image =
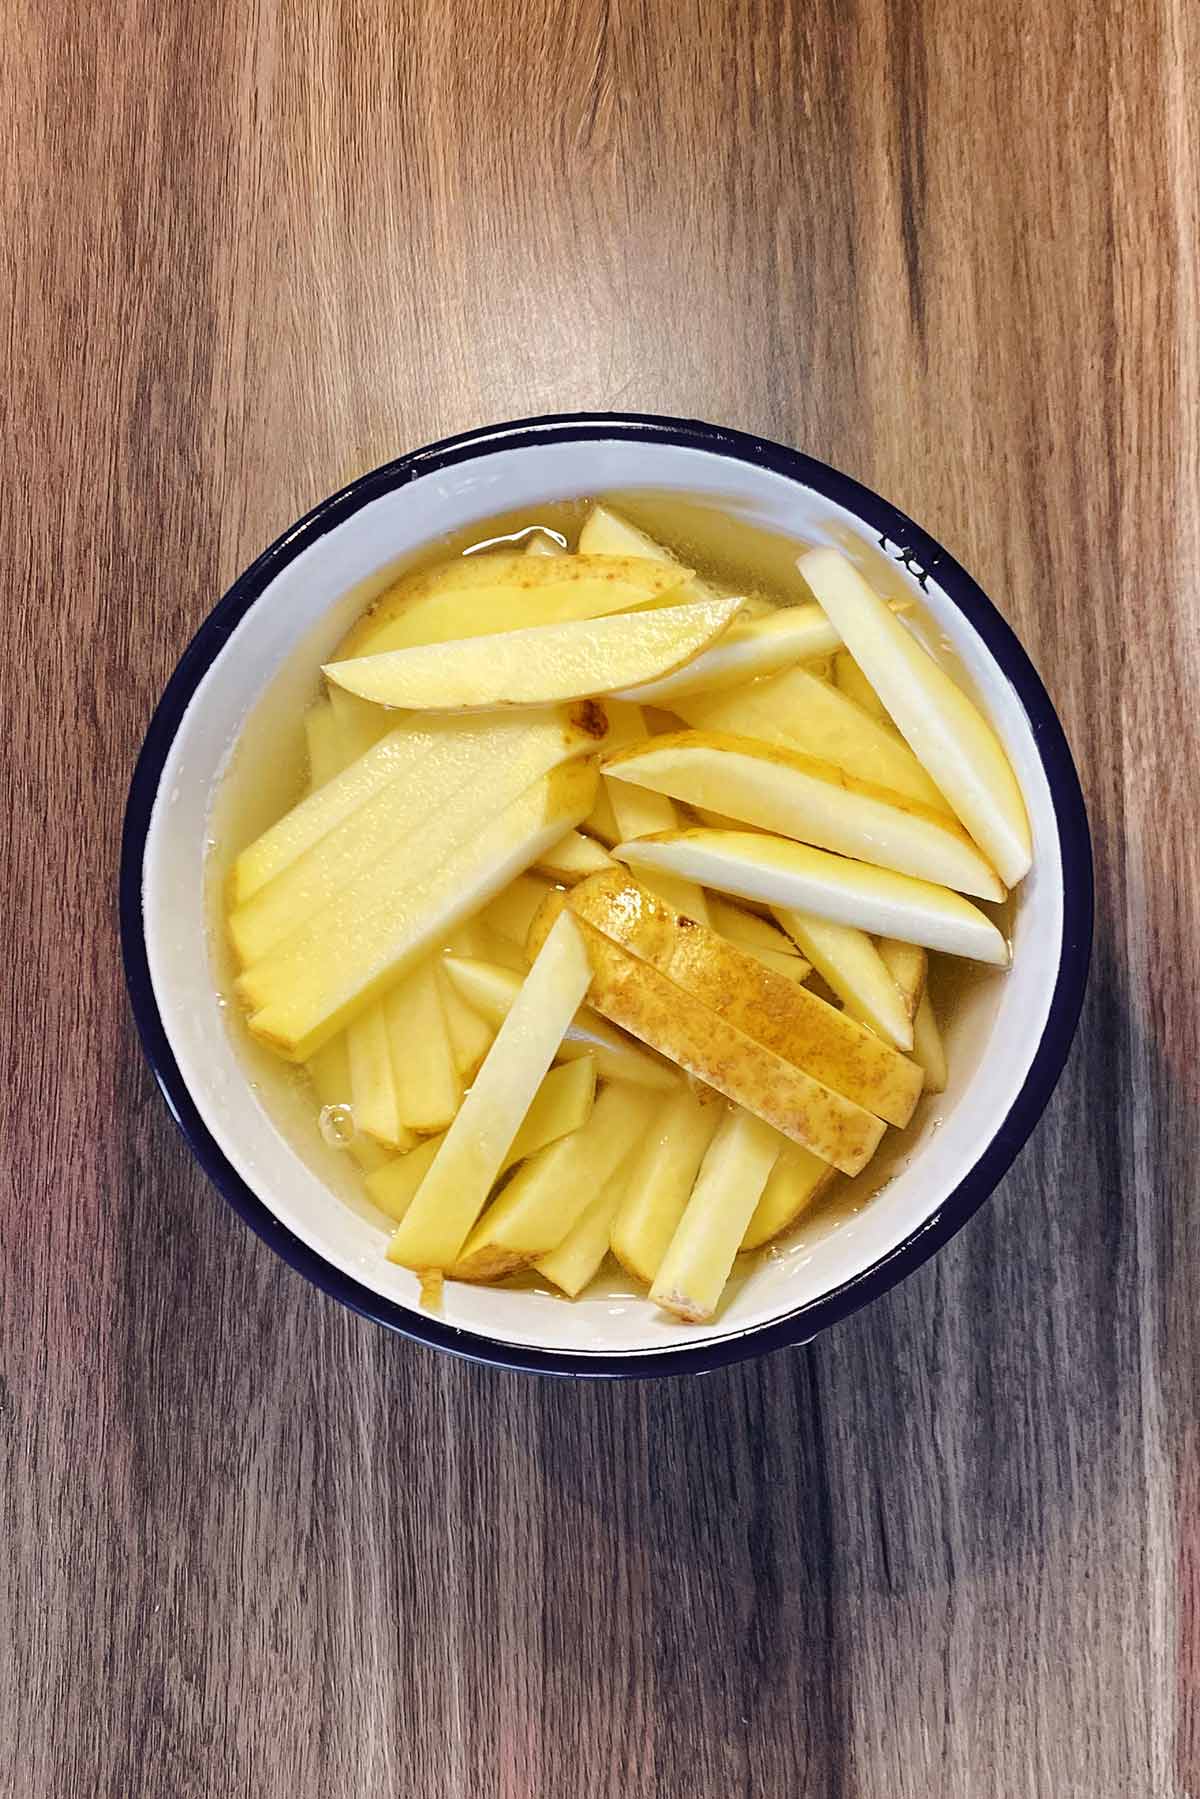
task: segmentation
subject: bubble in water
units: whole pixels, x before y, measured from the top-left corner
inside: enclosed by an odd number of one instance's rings
[[[326,1143],[335,1148],[347,1148],[354,1140],[356,1132],[352,1108],[345,1103],[323,1106],[318,1119],[320,1132]]]

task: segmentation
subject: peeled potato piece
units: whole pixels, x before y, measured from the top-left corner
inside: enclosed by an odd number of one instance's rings
[[[703,1156],[726,1109],[714,1093],[685,1085],[651,1125],[637,1150],[621,1202],[611,1222],[610,1245],[618,1261],[632,1275],[647,1285],[651,1284],[690,1197]]]
[[[908,1002],[872,940],[865,932],[794,909],[779,908],[776,915],[832,991],[842,1000],[848,1014],[899,1050],[907,1053],[913,1048],[913,1027]]]
[[[788,1231],[824,1192],[835,1177],[836,1170],[799,1146],[790,1144],[781,1153],[770,1174],[741,1242],[741,1251],[750,1251],[761,1247]]]
[[[743,1109],[733,1107],[722,1122],[704,1158],[690,1200],[658,1270],[650,1294],[651,1302],[689,1322],[704,1322],[713,1316],[748,1226],[783,1145],[778,1133]]]

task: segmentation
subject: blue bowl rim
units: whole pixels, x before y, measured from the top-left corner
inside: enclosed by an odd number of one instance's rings
[[[153,715],[132,777],[123,828],[119,891],[122,950],[132,1009],[147,1062],[189,1147],[217,1189],[246,1224],[296,1271],[351,1310],[411,1339],[483,1364],[564,1376],[631,1378],[704,1372],[806,1341],[897,1285],[958,1232],[1000,1182],[1043,1113],[1067,1059],[1081,1010],[1090,959],[1094,904],[1091,841],[1082,791],[1065,734],[1039,676],[1017,637],[975,581],[941,545],[901,511],[849,476],[801,452],[757,436],[695,420],[627,413],[579,413],[542,416],[474,429],[409,452],[367,473],[317,505],[271,544],[225,593],[186,648]],[[142,911],[142,871],[151,814],[168,752],[198,684],[243,616],[293,558],[366,504],[423,476],[498,452],[547,443],[593,440],[642,441],[708,451],[789,477],[853,512],[898,559],[932,575],[978,633],[1017,691],[1030,722],[1049,786],[1061,844],[1064,886],[1064,940],[1047,1021],[1024,1083],[1005,1119],[963,1180],[903,1242],[844,1284],[778,1319],[689,1349],[611,1354],[558,1351],[500,1341],[392,1303],[331,1266],[283,1225],[229,1164],[205,1125],[178,1068],[163,1026],[149,972]]]

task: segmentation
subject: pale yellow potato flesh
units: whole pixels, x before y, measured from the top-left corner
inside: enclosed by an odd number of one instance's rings
[[[402,845],[394,867],[389,856],[340,900],[335,921],[324,914],[289,940],[283,951],[244,973],[237,983],[238,996],[251,1010],[250,1029],[288,1058],[303,1061],[377,997],[426,950],[442,940],[587,813],[593,801],[598,778],[591,765],[569,764],[539,778],[484,824],[474,812],[467,830],[455,818],[443,819],[454,847],[434,868],[414,881],[406,864],[412,846]]]
[[[754,827],[990,900],[1003,900],[1005,889],[965,831],[951,818],[895,792],[851,776],[831,762],[726,732],[688,731],[654,739],[608,755],[603,766],[618,823],[622,823],[621,783],[631,783],[651,793],[720,812]],[[623,839],[653,834],[647,831],[622,832]],[[674,828],[666,822],[658,827],[659,832]]]
[[[613,1253],[627,1272],[648,1286],[652,1282],[689,1199],[703,1157],[726,1108],[724,1102],[706,1090],[698,1092],[685,1083],[661,1115],[652,1120],[631,1167],[621,1203],[612,1220],[610,1242]]]
[[[913,1046],[913,1023],[905,998],[873,941],[865,932],[794,909],[779,908],[776,915],[827,984],[842,1001],[850,1018],[858,1020],[899,1051],[910,1053]]]
[[[581,529],[578,541],[579,552],[587,555],[643,558],[677,571],[684,579],[683,591],[689,598],[704,599],[716,597],[715,589],[691,571],[669,550],[639,528],[605,506],[597,505],[590,512]]]
[[[229,915],[229,934],[243,966],[261,961],[402,843],[413,845],[405,861],[409,876],[415,878],[445,851],[446,839],[442,819],[455,816],[454,803],[460,794],[470,808],[476,783],[496,784],[496,766],[503,766],[502,788],[511,794],[525,772],[531,780],[559,761],[590,746],[590,740],[564,725],[564,713],[553,711],[531,720],[526,731],[466,730],[443,739],[422,759],[414,779],[392,779]]]
[[[833,668],[834,679],[839,689],[881,723],[891,726],[891,719],[874,689],[849,651],[841,648],[834,657]]]
[[[476,1079],[448,1130],[439,1152],[389,1246],[389,1259],[417,1270],[448,1268],[454,1262],[485,1204],[509,1150],[589,984],[589,957],[574,919],[564,916],[556,922],[504,1021]]]
[[[810,991],[763,966],[753,955],[713,931],[692,924],[625,874],[601,874],[572,890],[567,907],[631,954],[641,959],[738,1031],[878,1117],[902,1128],[909,1121],[923,1087],[920,1069]]]
[[[722,692],[800,662],[808,662],[836,649],[840,641],[821,608],[815,605],[797,605],[774,610],[761,617],[736,621],[721,639],[684,668],[617,696],[637,703],[673,707],[675,699],[694,694]]]
[[[471,710],[554,704],[603,695],[660,676],[685,663],[720,636],[738,612],[740,601],[732,599],[685,603],[650,611],[531,627],[376,654],[327,664],[324,673],[335,684],[383,705],[426,710]],[[524,559],[527,567],[559,567]]]
[[[578,830],[568,833],[547,851],[535,865],[535,872],[556,881],[571,884],[592,874],[613,866],[613,860],[602,846]]]
[[[470,1084],[487,1054],[495,1035],[495,1027],[465,1000],[449,976],[439,956],[436,961],[440,995],[456,1071],[463,1086]]]
[[[566,546],[542,530],[537,530],[530,535],[525,544],[524,555],[545,558],[560,558],[568,554]]]
[[[609,790],[602,780],[598,785],[595,803],[581,826],[581,831],[602,844],[610,847],[620,840],[621,834],[613,809]]]
[[[585,1059],[550,1071],[545,1077],[502,1164],[500,1174],[553,1141],[582,1126],[590,1115],[596,1083],[594,1066]],[[365,1183],[372,1200],[397,1223],[402,1219],[434,1159],[444,1137],[444,1131],[423,1141],[405,1154],[370,1172]]]
[[[401,775],[413,780],[421,763],[443,737],[461,737],[465,731],[477,729],[478,721],[427,719],[418,714],[405,718],[365,757],[340,771],[334,765],[342,753],[340,739],[328,700],[319,701],[305,717],[319,716],[327,722],[333,761],[321,770],[323,778],[317,789],[296,805],[238,856],[230,883],[230,904],[236,906],[248,899],[367,802],[384,787]]]
[[[799,751],[833,762],[849,774],[950,814],[951,808],[904,741],[810,668],[797,667],[743,689],[724,694],[681,697],[675,707],[691,728],[728,732]]]
[[[393,729],[397,721],[394,713],[339,688],[329,687],[328,696],[341,741],[346,765],[367,753]]]
[[[307,1064],[306,1071],[321,1109],[347,1107],[353,1117],[353,1102],[347,1038],[345,1032],[329,1041]],[[368,1173],[392,1161],[392,1153],[366,1135],[356,1130],[344,1150],[363,1173]]]
[[[928,967],[928,952],[920,946],[887,938],[881,938],[875,943],[881,957],[903,995],[910,1018],[914,1017],[925,989]]]
[[[548,882],[530,874],[520,874],[490,902],[482,914],[483,922],[511,941],[524,945],[532,920],[552,888]]]
[[[576,1013],[557,1052],[560,1060],[592,1056],[601,1078],[649,1087],[661,1093],[675,1090],[679,1078],[666,1062],[646,1051],[586,1005]],[[521,975],[492,961],[455,956],[445,958],[446,973],[465,999],[498,1029],[520,989]]]
[[[328,698],[321,698],[311,706],[305,715],[304,723],[310,785],[313,790],[323,788],[345,768],[342,740],[337,721]]]
[[[379,1000],[348,1026],[346,1033],[351,1082],[353,1119],[356,1129],[366,1132],[377,1141],[393,1150],[411,1147],[413,1140],[399,1114],[384,1006]]]
[[[629,1179],[629,1159],[628,1155],[557,1247],[534,1260],[533,1268],[570,1298],[576,1297],[598,1272],[609,1250],[609,1238],[612,1221],[622,1201]]]
[[[710,1086],[848,1173],[857,1172],[873,1154],[885,1127],[880,1120],[728,1023],[722,1016],[580,918],[593,974],[589,995],[594,1008]]]
[[[475,1226],[457,1262],[447,1271],[455,1278],[487,1282],[502,1278],[559,1246],[636,1145],[656,1104],[655,1096],[643,1088],[614,1084],[602,1089],[583,1128],[540,1151],[521,1166]]]
[[[778,1134],[767,1123],[736,1106],[721,1123],[704,1158],[691,1197],[661,1263],[650,1291],[651,1302],[688,1322],[705,1322],[714,1315],[741,1243],[771,1171],[784,1147]]]
[[[657,792],[634,786],[627,782],[611,784],[603,779],[619,835],[622,840],[629,840],[679,828],[680,819],[670,799]],[[684,913],[704,923],[709,919],[705,897],[699,886],[664,876],[658,886],[662,896]],[[644,741],[648,732],[645,717],[640,707],[625,702],[614,723],[617,741],[624,736]]]
[[[438,969],[432,954],[420,958],[385,996],[382,1003],[392,1063],[397,1113],[402,1124],[412,1131],[427,1135],[445,1129],[458,1111],[464,1091],[456,1062],[443,1003]]]
[[[804,554],[798,567],[912,750],[1008,888],[1021,881],[1032,860],[1032,840],[1028,817],[1019,785],[999,738],[978,707],[930,655],[841,553],[824,547]]]
[[[942,886],[762,832],[741,832],[700,829],[619,844],[614,857],[640,871],[666,872],[752,901],[803,911],[880,936],[889,936],[1003,968],[1009,964],[1008,946],[996,926],[970,901]]]
[[[788,1145],[782,1151],[770,1174],[739,1246],[743,1252],[760,1248],[789,1230],[827,1188],[835,1177],[837,1171],[797,1145]]]
[[[764,965],[801,983],[810,971],[809,965],[799,953],[791,939],[775,924],[757,914],[737,905],[720,895],[708,895],[709,924],[727,939],[762,961]]]
[[[338,649],[339,660],[508,631],[513,628],[559,623],[628,611],[661,601],[683,585],[688,571],[675,565],[665,567],[653,558],[597,558],[547,552],[544,558],[519,552],[487,552],[460,558],[433,571],[406,578],[389,591],[351,630]]]
[[[913,1022],[914,1042],[912,1055],[924,1072],[925,1091],[936,1094],[944,1091],[948,1080],[948,1065],[943,1039],[928,992],[922,994]]]

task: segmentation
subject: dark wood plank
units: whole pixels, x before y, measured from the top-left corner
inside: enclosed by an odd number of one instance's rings
[[[0,1795],[404,1794],[416,1799],[802,1794],[817,1799],[1161,1799],[1200,1792],[1200,1482],[1196,1452],[1198,1019],[1190,976],[1200,924],[1194,806],[1200,668],[1196,10],[1180,0],[954,7],[949,1],[493,0],[469,15],[422,0],[95,6],[8,0],[0,42],[3,77],[4,567],[4,1080],[1,1084]],[[390,1340],[309,1291],[236,1224],[191,1165],[138,1058],[119,975],[113,894],[121,804],[141,732],[180,649],[229,578],[293,516],[350,476],[408,445],[488,419],[581,405],[699,414],[784,437],[851,470],[930,525],[997,595],[1044,671],[1076,746],[1096,828],[1100,901],[1096,969],[1079,1045],[1049,1116],[992,1203],[932,1268],[810,1349],[698,1381],[621,1388],[544,1384],[458,1365]]]

